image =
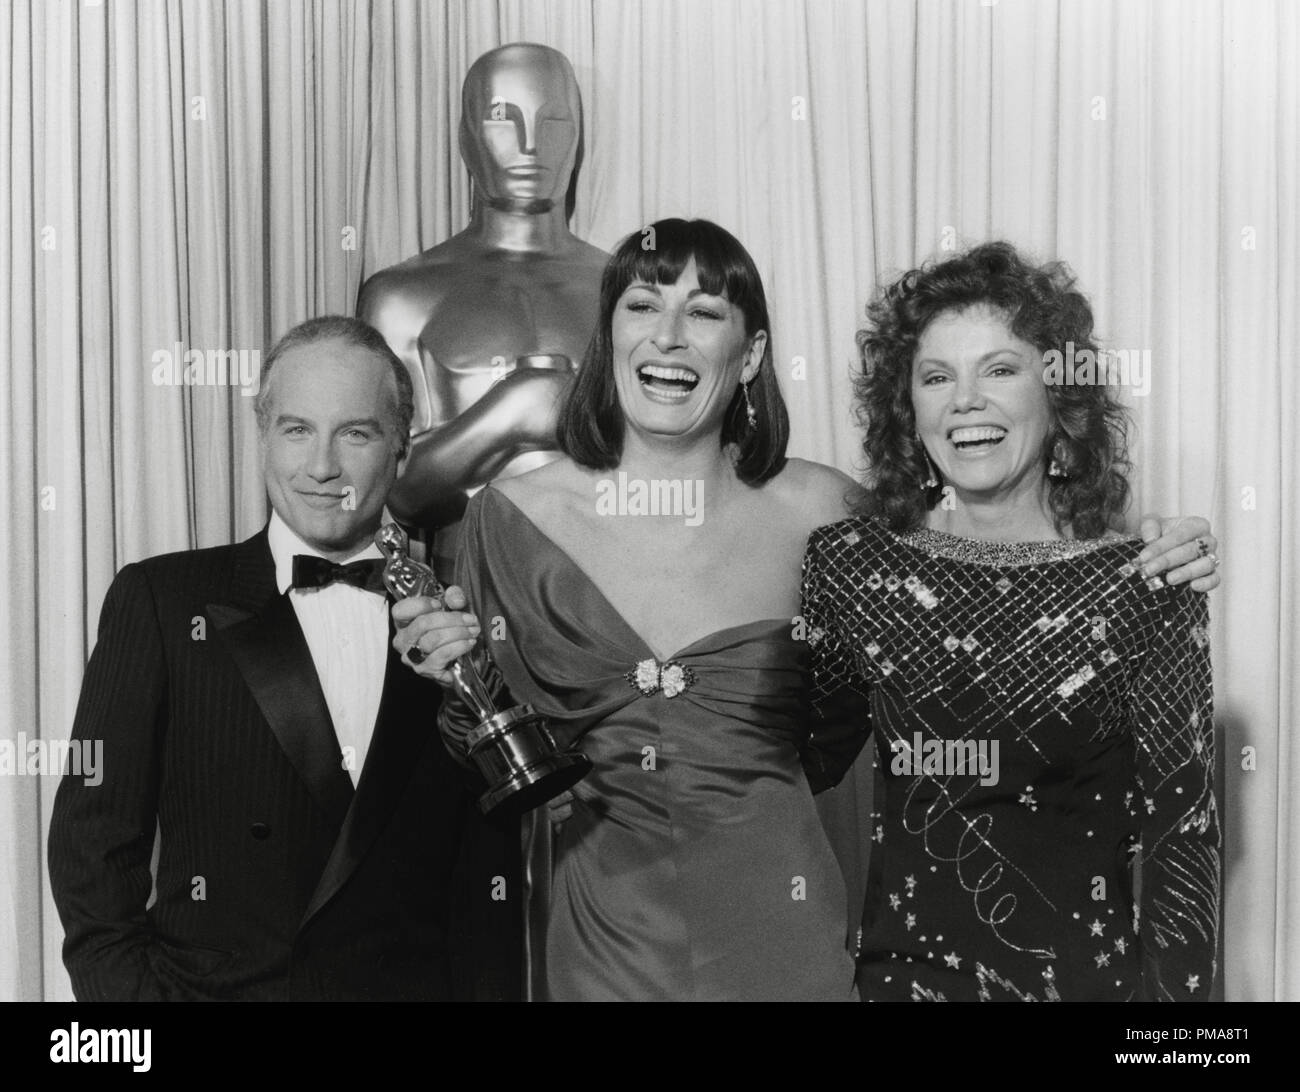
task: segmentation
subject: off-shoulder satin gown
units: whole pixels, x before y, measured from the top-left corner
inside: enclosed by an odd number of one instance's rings
[[[593,771],[574,789],[573,815],[558,828],[545,941],[546,995],[554,1000],[852,1000],[854,966],[846,947],[847,911],[843,879],[815,810],[798,749],[808,735],[807,642],[795,638],[791,619],[766,619],[721,629],[672,654],[662,664],[576,563],[503,494],[489,486],[472,500],[465,518],[458,571],[511,700],[529,702],[548,716],[561,743],[578,747],[593,761]]]

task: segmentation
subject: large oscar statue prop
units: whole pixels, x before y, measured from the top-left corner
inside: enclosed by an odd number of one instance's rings
[[[450,669],[458,694],[479,720],[465,741],[469,757],[490,788],[479,798],[479,809],[488,814],[503,808],[516,814],[537,807],[572,786],[591,769],[590,759],[579,753],[559,750],[542,716],[526,703],[499,712],[468,653],[454,661]],[[408,536],[398,525],[389,523],[376,532],[375,542],[388,560],[383,573],[384,586],[395,599],[425,595],[441,601],[444,590],[431,568],[408,557]]]
[[[462,90],[459,148],[474,185],[468,226],[448,240],[367,278],[358,296],[357,315],[379,330],[413,376],[416,410],[410,458],[387,501],[394,516],[423,530],[431,544],[430,558],[438,572],[454,572],[461,515],[472,491],[493,479],[520,474],[553,458],[558,403],[597,325],[600,280],[608,255],[577,237],[569,228],[570,197],[582,157],[582,105],[575,71],[565,55],[540,44],[514,43],[483,53],[469,69]],[[524,883],[529,925],[526,962],[530,996],[538,996],[544,977],[544,944],[550,880],[551,826],[545,808],[524,817]]]
[[[414,434],[409,462],[387,501],[396,518],[432,534],[432,560],[438,572],[453,572],[460,520],[469,495],[490,480],[516,475],[553,459],[558,402],[586,348],[595,325],[601,274],[608,255],[576,237],[569,228],[567,200],[581,155],[581,99],[572,66],[559,51],[537,44],[515,43],[492,50],[475,60],[463,83],[459,145],[474,184],[469,226],[445,242],[368,278],[359,294],[357,315],[378,329],[411,372],[415,387]]]

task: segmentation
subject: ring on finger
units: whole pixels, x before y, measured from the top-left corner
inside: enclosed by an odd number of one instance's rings
[[[410,663],[417,665],[423,662],[426,658],[426,654],[418,645],[414,645],[407,651],[407,657]]]
[[[1202,557],[1210,556],[1212,552],[1207,541],[1202,537],[1198,537],[1195,541],[1199,556]]]

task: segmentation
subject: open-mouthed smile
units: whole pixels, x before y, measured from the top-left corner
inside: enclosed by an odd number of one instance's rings
[[[672,402],[684,400],[696,387],[700,380],[699,374],[684,366],[648,363],[637,367],[636,373],[643,390],[658,400]]]
[[[1004,440],[1008,430],[999,426],[967,426],[953,429],[948,433],[948,439],[958,451],[972,454],[990,451]]]

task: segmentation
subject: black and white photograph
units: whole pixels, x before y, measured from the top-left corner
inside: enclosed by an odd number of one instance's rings
[[[1297,471],[1300,467],[1300,3],[1266,0],[6,0],[0,13],[0,307],[6,647],[0,687],[0,1000],[42,1003],[34,1059],[150,1069],[146,1012],[122,1002],[601,1001],[1094,1002],[1090,1065],[1250,1066],[1256,1014],[1212,1004],[1300,1000],[1300,814]],[[1211,1003],[1149,1015],[1125,1002]]]

